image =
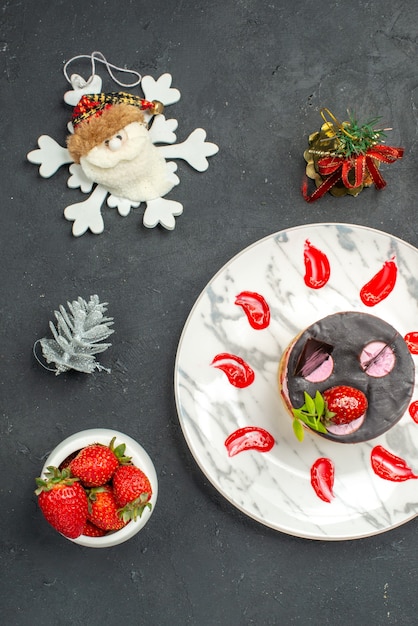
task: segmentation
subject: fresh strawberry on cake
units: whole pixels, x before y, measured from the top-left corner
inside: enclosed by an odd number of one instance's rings
[[[294,417],[293,428],[298,440],[304,440],[304,429],[301,422],[313,430],[324,433],[332,433],[336,435],[347,435],[353,433],[363,424],[368,406],[368,400],[364,393],[358,389],[345,385],[340,385],[326,389],[322,395],[318,390],[313,398],[305,391],[304,396],[305,401],[302,407],[291,409]]]

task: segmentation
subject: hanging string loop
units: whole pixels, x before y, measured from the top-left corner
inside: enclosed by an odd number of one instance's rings
[[[91,63],[91,75],[89,79],[90,81],[95,74],[96,66],[96,62],[104,64],[110,76],[116,84],[122,87],[127,87],[129,88],[134,87],[140,84],[143,76],[138,72],[127,68],[123,68],[110,63],[100,51],[93,51],[90,55],[84,54],[78,55],[73,57],[66,62],[63,69],[64,76],[69,83],[72,84],[71,78],[68,74],[68,67],[74,62],[80,59],[90,59]],[[133,82],[127,83],[120,81],[113,72],[113,70],[118,72],[130,74],[136,76],[136,78]]]

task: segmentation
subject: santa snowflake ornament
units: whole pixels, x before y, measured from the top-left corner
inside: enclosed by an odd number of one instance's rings
[[[140,77],[139,73],[110,65],[101,53],[92,53],[91,57],[84,54],[67,62],[63,72],[73,88],[64,94],[64,101],[74,107],[66,147],[62,147],[51,137],[43,134],[38,140],[38,148],[27,155],[29,161],[40,166],[39,173],[44,178],[50,178],[61,166],[69,164],[68,186],[90,195],[86,200],[67,206],[64,210],[65,219],[73,222],[72,234],[79,237],[88,230],[95,234],[103,233],[104,225],[101,209],[105,199],[109,208],[116,208],[121,216],[127,216],[132,208],[145,204],[143,224],[150,229],[160,224],[167,229],[174,230],[176,217],[182,214],[183,206],[178,202],[165,197],[180,181],[176,174],[177,164],[169,159],[182,159],[197,171],[203,172],[209,167],[207,158],[219,152],[217,145],[206,141],[206,133],[202,128],[195,129],[183,143],[176,143],[177,120],[164,117],[164,108],[180,100],[180,91],[171,87],[172,76],[164,73],[156,82],[151,76]],[[95,72],[95,60],[104,63],[115,82],[124,87],[132,87],[140,84],[144,97],[122,91],[106,93],[102,91],[102,80]],[[66,71],[68,64],[81,57],[92,59],[92,75],[87,81],[75,73],[69,79]],[[129,85],[119,82],[113,74],[112,69],[136,74],[137,80]]]

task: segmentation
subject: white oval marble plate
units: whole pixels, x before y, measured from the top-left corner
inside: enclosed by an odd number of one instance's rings
[[[418,330],[418,249],[386,233],[364,227],[346,224],[311,224],[272,234],[243,250],[218,272],[200,295],[187,320],[179,344],[175,367],[175,395],[181,427],[192,454],[203,472],[220,493],[245,514],[267,526],[289,534],[310,539],[337,540],[360,538],[389,530],[414,518],[418,512],[418,484],[416,480],[393,482],[380,478],[371,469],[370,454],[374,445],[381,445],[404,460],[418,474],[418,427],[407,411],[397,425],[386,434],[366,443],[350,445],[329,441],[308,432],[302,444],[297,441],[292,431],[292,421],[283,408],[277,388],[277,368],[282,352],[295,335],[318,319],[335,312],[348,310],[363,311],[380,317],[394,326],[402,335]],[[364,306],[359,295],[360,289],[395,254],[398,273],[395,288],[388,297],[373,307]],[[246,450],[229,458],[225,445],[226,438],[237,429],[246,426],[259,426],[272,434],[276,443],[269,452]],[[303,252],[306,239],[326,254],[330,262],[332,276],[322,289],[309,289],[304,282],[305,270]],[[248,362],[256,373],[254,383],[243,389],[232,386],[224,372],[210,365],[218,353],[233,353]],[[242,308],[235,304],[235,298],[242,291],[256,292],[265,298],[271,310],[271,323],[265,330],[255,330],[250,326]],[[322,501],[311,486],[310,468],[318,457],[329,457],[335,465],[334,497],[330,503]],[[412,401],[418,399],[418,390],[416,382]]]

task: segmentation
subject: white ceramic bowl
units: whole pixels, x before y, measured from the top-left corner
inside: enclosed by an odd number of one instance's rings
[[[154,510],[157,498],[158,484],[156,472],[152,460],[142,446],[129,436],[114,430],[96,428],[78,432],[64,440],[51,452],[46,461],[42,470],[42,476],[45,476],[48,466],[58,467],[68,456],[86,446],[94,443],[109,444],[113,437],[116,437],[115,446],[126,443],[126,455],[132,457],[133,464],[139,467],[148,477],[152,486],[151,511],[147,506],[143,511],[142,516],[135,521],[131,521],[122,529],[101,537],[91,537],[83,535],[69,540],[86,547],[99,548],[111,547],[122,543],[131,538],[145,526]]]

